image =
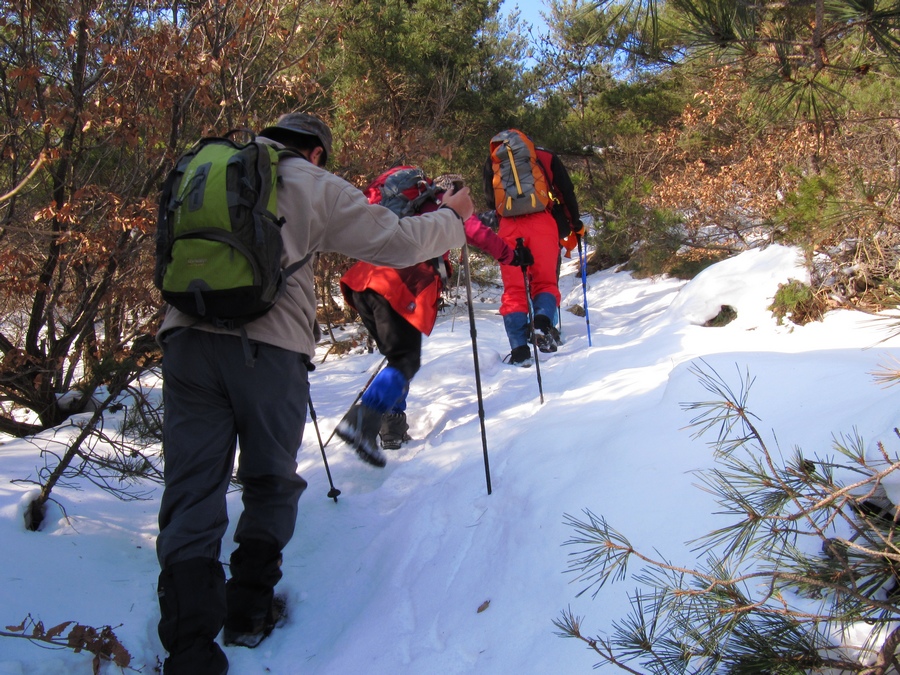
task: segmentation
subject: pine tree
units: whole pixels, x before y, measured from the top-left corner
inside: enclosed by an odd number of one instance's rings
[[[748,2],[744,0],[675,0],[669,4],[654,0],[630,0],[622,4],[603,0],[595,7],[608,18],[596,39],[628,54],[633,65],[652,65],[696,62],[707,68],[711,64],[740,67],[743,77],[752,83],[759,96],[758,106],[775,116],[786,112],[816,123],[822,129],[842,119],[842,91],[860,77],[882,77],[895,71],[900,59],[900,3],[894,0],[783,2]]]
[[[696,414],[690,423],[697,436],[711,436],[717,467],[699,473],[700,480],[733,522],[694,541],[702,566],[684,566],[637,550],[603,518],[585,510],[585,518],[566,517],[575,534],[565,543],[578,549],[571,555],[570,568],[595,596],[609,582],[624,580],[628,563],[637,559],[643,566],[634,578],[641,588],[631,596],[631,613],[614,623],[611,636],[587,636],[580,618],[567,609],[555,623],[561,635],[585,641],[607,663],[634,673],[633,662],[654,674],[858,672],[879,675],[897,670],[900,557],[898,511],[888,498],[882,481],[900,467],[900,458],[879,443],[877,457],[867,453],[864,440],[855,432],[834,440],[835,457],[808,456],[798,448],[787,460],[771,450],[747,404],[753,379],[745,372],[736,391],[706,363],[692,369],[712,399],[683,406]],[[854,645],[849,628],[862,625],[868,628],[865,641]],[[896,372],[882,376],[896,381]]]

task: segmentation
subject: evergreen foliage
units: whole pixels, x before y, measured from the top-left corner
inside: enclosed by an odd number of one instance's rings
[[[515,22],[501,23],[498,0],[429,0],[410,4],[399,0],[379,3],[350,3],[339,8],[340,28],[323,51],[324,75],[328,79],[341,146],[340,161],[351,178],[364,182],[396,163],[421,165],[431,175],[438,175],[464,163],[476,146],[479,167],[487,153],[487,140],[521,103],[520,59],[526,52],[526,44],[517,31]],[[476,174],[471,163],[466,180],[474,185]]]
[[[792,280],[785,284],[780,284],[775,294],[772,305],[768,308],[776,318],[781,325],[786,317],[793,323],[802,325],[814,320],[820,320],[826,311],[827,304],[812,287],[796,280]]]
[[[802,4],[750,3],[740,0],[676,0],[668,4],[653,0],[629,0],[623,4],[602,0],[596,10],[608,19],[594,37],[600,42],[630,53],[634,62],[678,63],[699,62],[739,67],[758,95],[757,102],[773,118],[796,115],[822,128],[839,120],[844,90],[856,77],[895,70],[900,60],[900,41],[896,38],[900,27],[900,5],[894,0],[860,3],[850,0],[831,2],[820,0]]]
[[[695,415],[691,421],[696,437],[709,436],[718,466],[698,473],[702,489],[714,495],[723,515],[733,521],[691,542],[701,564],[693,568],[636,549],[602,517],[585,510],[584,517],[565,516],[574,533],[565,544],[573,547],[569,569],[596,599],[607,583],[623,581],[633,560],[643,567],[632,577],[640,588],[631,595],[631,613],[614,622],[610,636],[588,636],[582,628],[583,620],[567,610],[555,621],[561,636],[581,639],[600,656],[600,664],[611,664],[633,673],[809,673],[813,672],[882,674],[896,670],[895,651],[900,640],[898,586],[897,507],[889,501],[881,481],[900,467],[900,458],[880,444],[878,456],[867,454],[864,440],[855,433],[833,440],[834,456],[812,456],[798,448],[786,459],[764,438],[748,405],[753,378],[743,372],[736,390],[704,362],[693,369],[711,399],[683,405]],[[850,629],[864,627],[862,642],[854,642]]]

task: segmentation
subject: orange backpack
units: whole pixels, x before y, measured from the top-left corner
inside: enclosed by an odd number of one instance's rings
[[[546,176],[539,163],[533,142],[523,133],[515,129],[511,129],[499,133],[490,140],[490,154],[493,171],[493,182],[496,210],[502,216],[517,216],[540,212],[546,210],[551,201],[549,186]]]

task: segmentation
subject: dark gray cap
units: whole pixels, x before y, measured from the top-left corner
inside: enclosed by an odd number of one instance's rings
[[[274,125],[263,129],[259,134],[278,142],[290,145],[290,137],[296,134],[316,137],[324,148],[326,162],[332,151],[332,136],[330,128],[320,119],[314,115],[300,112],[293,112],[281,116]]]

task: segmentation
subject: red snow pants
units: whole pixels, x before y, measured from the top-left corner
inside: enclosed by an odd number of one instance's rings
[[[498,234],[510,247],[515,248],[517,239],[522,238],[534,257],[535,264],[527,268],[530,282],[532,298],[542,293],[552,293],[558,306],[560,301],[557,274],[557,265],[560,251],[558,228],[556,222],[548,210],[543,212],[515,217],[501,217]],[[504,288],[501,300],[500,315],[505,315],[516,312],[528,313],[528,305],[525,293],[525,285],[521,268],[507,265],[500,265],[501,277]]]

